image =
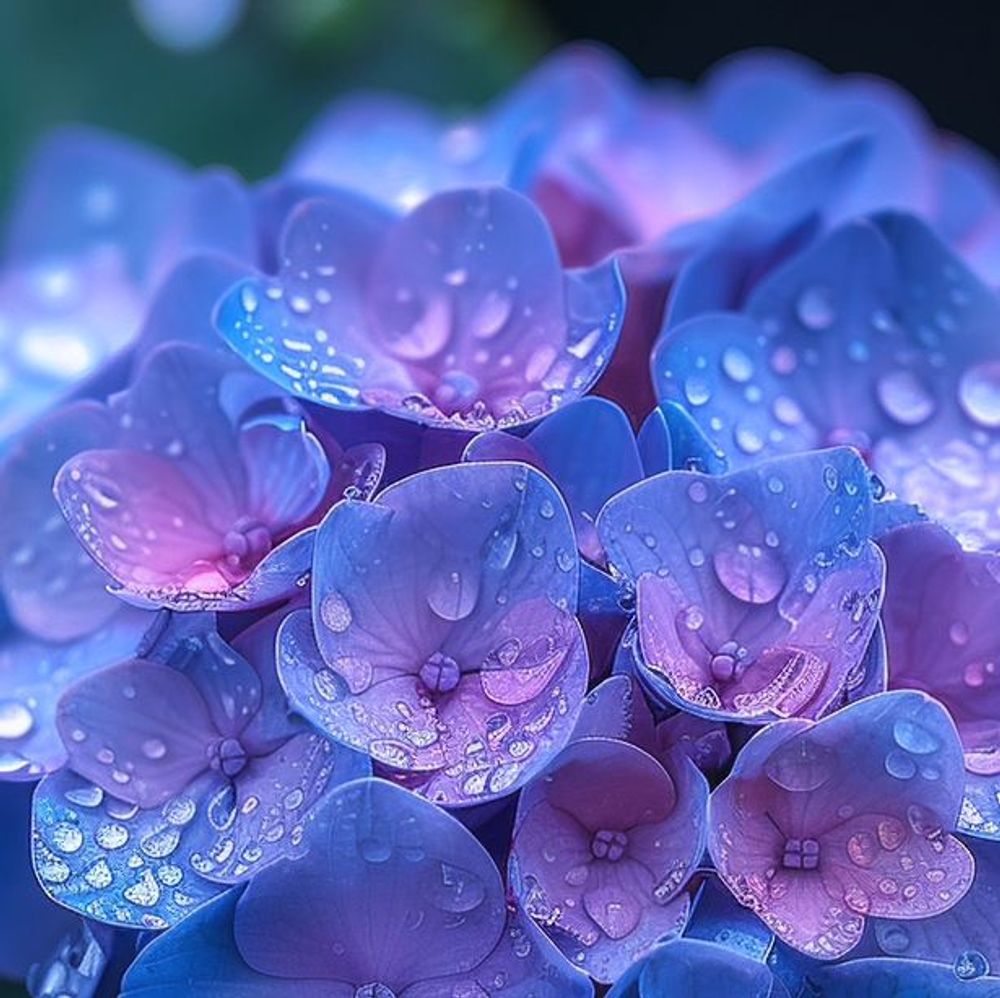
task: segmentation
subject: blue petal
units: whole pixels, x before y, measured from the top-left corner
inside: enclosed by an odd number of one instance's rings
[[[98,787],[66,769],[39,782],[33,804],[33,867],[44,890],[52,899],[91,919],[133,929],[161,929],[178,921],[222,889],[197,874],[182,843],[198,809],[195,798],[204,793],[215,779],[204,775],[184,793],[170,799],[160,808],[143,810],[113,798]]]
[[[869,958],[827,967],[818,967],[807,975],[807,983],[826,998],[994,998],[1000,985],[998,978],[960,979],[950,967],[900,959],[875,959]]]
[[[294,980],[283,981],[252,970],[244,961],[236,945],[233,932],[233,922],[240,893],[238,889],[229,891],[199,909],[180,924],[151,942],[127,971],[122,984],[120,998],[176,998],[184,994],[202,994],[228,998],[301,998],[303,982]],[[320,998],[353,998],[350,989],[331,982],[310,982],[310,994]]]

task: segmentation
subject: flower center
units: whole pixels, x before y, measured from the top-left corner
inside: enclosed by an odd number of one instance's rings
[[[360,986],[356,988],[354,998],[396,998],[395,992],[385,984],[378,982],[372,982]]]
[[[220,770],[222,774],[228,777],[234,777],[242,771],[247,762],[247,754],[239,739],[228,737],[217,743],[213,751],[212,766]]]
[[[622,831],[599,830],[594,834],[591,844],[591,852],[597,859],[606,859],[613,862],[618,861],[623,856],[628,843],[627,835]]]
[[[222,543],[224,555],[218,566],[221,573],[231,581],[241,581],[246,578],[257,564],[268,554],[272,547],[272,539],[269,529],[258,521],[243,517],[236,521],[224,535]]]
[[[741,663],[739,657],[739,647],[736,641],[731,640],[724,643],[712,657],[709,664],[709,669],[712,677],[716,682],[727,683],[736,678],[742,673]]]
[[[440,652],[435,652],[424,663],[420,668],[418,676],[421,682],[428,691],[433,694],[441,694],[449,692],[456,688],[461,677],[461,673],[457,662],[452,658]]]
[[[787,869],[816,870],[819,864],[819,844],[817,840],[810,838],[801,839],[789,838],[785,842],[782,866]]]

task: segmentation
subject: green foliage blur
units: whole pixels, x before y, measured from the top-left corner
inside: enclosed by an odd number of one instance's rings
[[[356,87],[400,90],[457,110],[477,105],[510,83],[548,47],[546,31],[527,0],[244,0],[242,16],[229,35],[207,49],[186,52],[172,51],[154,40],[134,15],[142,0],[3,0],[0,4],[0,205],[9,194],[16,170],[32,144],[49,126],[74,120],[101,125],[159,145],[197,165],[228,163],[249,179],[257,179],[278,168],[289,145],[314,114],[337,94]]]
[[[479,105],[516,79],[551,43],[529,0],[243,0],[241,16],[230,32],[211,46],[184,52],[160,44],[135,14],[143,0],[0,0],[0,211],[7,203],[32,144],[52,125],[86,121],[159,146],[198,166],[224,162],[252,181],[278,169],[290,144],[316,113],[336,95],[356,87],[401,90],[458,112]],[[0,998],[27,995],[22,985],[0,983]]]

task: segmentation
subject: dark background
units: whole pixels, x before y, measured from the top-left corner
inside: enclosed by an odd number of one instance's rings
[[[1000,4],[951,0],[942,4],[845,0],[824,5],[809,0],[656,2],[644,0],[245,0],[242,17],[230,34],[208,49],[173,52],[140,27],[133,11],[142,0],[0,0],[0,207],[13,188],[18,170],[33,142],[53,123],[85,120],[159,145],[197,165],[226,162],[252,180],[278,168],[291,141],[330,98],[354,86],[400,89],[456,110],[472,108],[507,86],[551,48],[565,40],[590,37],[619,49],[646,75],[695,80],[720,57],[751,47],[786,47],[808,56],[835,72],[873,72],[895,80],[919,99],[938,126],[961,133],[1000,156]],[[0,892],[0,937],[5,933],[4,919],[18,918]],[[19,987],[0,983],[1,998],[26,994]]]

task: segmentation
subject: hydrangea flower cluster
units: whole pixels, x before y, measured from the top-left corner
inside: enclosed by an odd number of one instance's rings
[[[28,166],[10,218],[0,274],[0,592],[0,801],[5,829],[31,828],[30,845],[4,833],[0,970],[24,972],[21,919],[50,950],[30,974],[33,994],[370,998],[1000,995],[1000,636],[1000,174],[985,153],[934,130],[910,98],[879,79],[831,77],[794,56],[748,54],[725,61],[696,87],[644,83],[608,51],[577,46],[557,53],[489,108],[458,121],[396,96],[342,97],[302,137],[278,175],[252,186],[225,170],[199,172],[118,138],[75,128],[51,136]]]

